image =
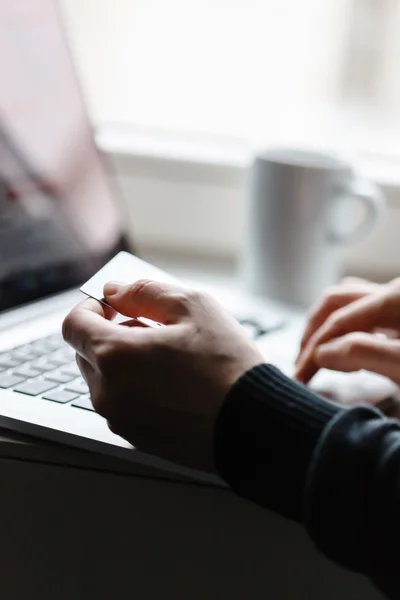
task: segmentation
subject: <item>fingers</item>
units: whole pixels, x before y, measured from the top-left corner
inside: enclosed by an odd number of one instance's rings
[[[341,281],[339,285],[344,286],[349,286],[347,285],[356,286],[373,286],[375,287],[379,285],[367,279],[356,276],[344,276]]]
[[[306,383],[314,376],[318,369],[313,357],[316,349],[320,344],[354,331],[368,332],[380,327],[394,328],[399,326],[399,296],[391,294],[389,289],[384,288],[376,293],[361,298],[346,306],[339,309],[332,313],[321,327],[311,337],[298,362],[295,376],[297,380]]]
[[[128,343],[132,352],[135,346],[138,351],[142,351],[152,343],[157,335],[166,328],[150,328],[134,318],[121,324],[114,323],[109,320],[114,314],[114,309],[95,300],[88,299],[72,310],[66,318],[63,324],[63,336],[66,342],[74,348],[78,355],[84,359],[85,363],[78,361],[79,367],[87,373],[87,362],[96,370],[100,370],[102,364],[115,354],[115,350],[120,351]],[[185,302],[190,300],[190,294],[184,294],[184,289],[167,286],[165,306],[172,309],[178,307],[182,313],[185,306]],[[157,305],[149,311],[153,319],[157,317]],[[145,299],[140,298],[139,307],[145,305],[147,290],[144,294]],[[156,290],[160,295],[164,294],[164,288],[160,286]],[[150,293],[151,301],[155,302],[158,296]],[[124,305],[117,307],[122,312]],[[144,284],[147,288],[147,282],[140,282]],[[154,288],[149,282],[149,287]],[[131,335],[135,330],[135,336]],[[127,286],[129,289],[134,286]]]
[[[88,362],[78,354],[76,354],[76,361],[82,376],[88,385],[89,385],[91,379],[95,373],[95,371],[91,364]]]
[[[301,341],[299,357],[296,362],[300,360],[302,352],[312,336],[321,326],[332,313],[338,309],[378,290],[378,284],[355,278],[346,278],[341,285],[330,288],[314,306],[309,315],[306,328]]]
[[[64,340],[75,349],[75,351],[87,361],[94,366],[96,362],[95,353],[95,346],[114,332],[117,326],[108,320],[112,315],[113,311],[96,300],[88,299],[83,302],[71,311],[64,321],[62,329]]]
[[[148,280],[141,280],[131,284],[126,285],[116,282],[110,282],[105,285],[104,290],[104,296],[106,300],[115,310],[124,315],[130,317],[145,317],[166,324],[175,323],[184,315],[187,308],[188,293],[185,288],[170,284],[157,282]]]
[[[90,376],[95,373],[95,369],[93,367],[88,361],[78,354],[76,354],[76,362],[82,376],[85,380],[87,383],[89,376]]]
[[[400,384],[400,341],[384,339],[373,334],[363,333],[358,333],[349,334],[320,346],[316,349],[314,357],[315,362],[319,368],[325,368],[338,371],[351,372],[363,369],[377,373],[385,376]]]

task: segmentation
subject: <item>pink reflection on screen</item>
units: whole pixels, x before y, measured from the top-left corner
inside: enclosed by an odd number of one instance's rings
[[[78,255],[85,251],[100,252],[114,246],[121,232],[119,214],[98,153],[93,142],[92,134],[75,76],[55,2],[51,0],[13,0],[0,3],[0,219],[3,215],[3,228],[15,225],[13,235],[18,235],[19,225],[23,223],[24,236],[28,225],[36,229],[37,256],[36,262],[40,263],[46,250],[48,258],[49,246],[54,245],[54,251],[69,256]],[[40,226],[49,237],[40,249],[40,238],[37,234]],[[0,258],[2,255],[2,243],[0,238]]]

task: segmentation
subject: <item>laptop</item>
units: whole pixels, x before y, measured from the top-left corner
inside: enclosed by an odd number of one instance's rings
[[[72,307],[84,298],[78,288],[120,251],[133,250],[123,227],[123,210],[109,179],[103,160],[97,151],[68,48],[56,0],[14,0],[0,4],[0,197],[0,428],[132,461],[160,470],[192,478],[213,481],[212,477],[137,452],[126,442],[110,432],[105,421],[93,411],[88,389],[76,365],[74,353],[64,342],[60,333],[62,321]],[[241,320],[252,338],[263,338],[269,328],[261,319],[247,314]]]

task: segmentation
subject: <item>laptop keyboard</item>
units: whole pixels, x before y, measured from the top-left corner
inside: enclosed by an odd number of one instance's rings
[[[0,353],[0,389],[8,389],[24,395],[34,397],[64,405],[69,405],[77,409],[94,410],[90,399],[88,386],[82,377],[75,360],[75,351],[64,342],[61,334],[57,333],[12,349],[6,352]],[[239,320],[251,339],[256,340],[265,335],[282,327],[284,323],[278,322],[270,326],[263,326],[258,320],[251,318]]]
[[[94,410],[90,400],[88,387],[81,375],[75,360],[75,352],[64,341],[61,334],[55,334],[50,336],[40,339],[0,354],[0,389],[9,389],[22,394],[61,404],[69,404],[77,409]]]

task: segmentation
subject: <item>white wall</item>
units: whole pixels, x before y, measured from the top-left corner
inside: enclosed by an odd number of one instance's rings
[[[272,140],[287,135],[292,139],[310,134],[310,122],[315,123],[314,132],[317,136],[325,117],[338,97],[338,74],[343,58],[346,16],[349,8],[348,0],[169,0],[62,0],[66,21],[94,123],[115,122],[185,131],[198,131]]]

